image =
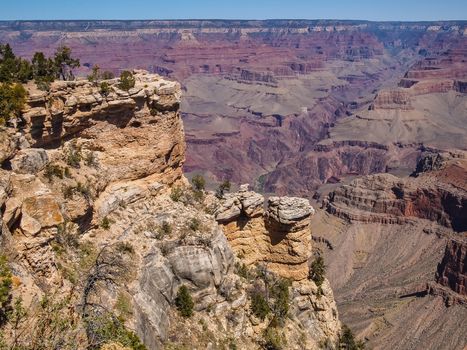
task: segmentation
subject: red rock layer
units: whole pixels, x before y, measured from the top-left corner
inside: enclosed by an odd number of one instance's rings
[[[459,232],[467,231],[467,186],[467,160],[450,160],[441,170],[424,173],[415,178],[399,178],[389,174],[380,174],[367,176],[354,180],[350,184],[341,186],[329,194],[325,202],[328,212],[351,221],[389,223],[402,223],[413,218],[421,218],[436,222]]]

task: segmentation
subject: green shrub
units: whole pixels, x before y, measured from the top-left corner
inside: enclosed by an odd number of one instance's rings
[[[120,78],[119,88],[123,90],[127,91],[134,87],[135,85],[135,79],[133,75],[130,71],[122,71]]]
[[[75,189],[73,186],[65,186],[62,188],[62,192],[65,199],[69,199],[73,198],[73,196]]]
[[[192,231],[195,232],[199,230],[201,224],[200,220],[196,218],[191,218],[188,224],[188,228]]]
[[[86,155],[84,159],[86,165],[91,167],[96,166],[96,157],[94,152],[93,151],[89,151]]]
[[[44,171],[44,176],[49,180],[47,181],[52,182],[54,176],[59,178],[62,179],[63,179],[64,175],[64,170],[61,166],[53,164],[47,164]]]
[[[182,285],[178,290],[177,295],[175,299],[175,304],[178,310],[182,316],[187,318],[192,316],[193,314],[194,303],[188,289],[185,285]]]
[[[101,225],[102,228],[106,230],[109,230],[111,225],[111,224],[110,220],[106,217],[105,216],[102,220]]]
[[[133,310],[132,305],[130,298],[127,294],[123,292],[119,292],[115,303],[115,308],[121,318],[125,319],[129,317],[133,314]]]
[[[103,81],[105,82],[101,82],[100,87],[100,91],[101,95],[106,96],[108,96],[111,91],[110,85],[107,82]]]
[[[344,324],[342,327],[340,336],[339,337],[339,347],[340,349],[351,350],[361,350],[365,349],[365,345],[364,342],[360,341],[356,341],[353,333],[350,328],[346,325]]]
[[[325,269],[324,259],[320,256],[318,256],[312,263],[310,267],[309,274],[309,279],[313,280],[319,288],[320,287],[321,287],[324,281]]]
[[[193,193],[193,197],[196,202],[201,203],[204,199],[204,192],[200,190],[194,190]]]
[[[87,77],[89,81],[96,85],[97,87],[97,83],[100,77],[100,68],[98,65],[94,65],[92,68],[92,73]]]
[[[264,332],[264,348],[268,350],[280,350],[285,349],[285,348],[287,344],[285,337],[283,333],[280,329],[273,327],[269,326]]]
[[[246,279],[250,278],[249,271],[248,267],[244,264],[236,263],[235,268],[236,268],[235,270],[237,274],[238,275],[243,278]]]
[[[8,310],[11,299],[12,277],[11,271],[8,265],[7,257],[0,255],[0,325],[4,323],[7,315],[6,311]]]
[[[283,279],[281,278],[275,283],[270,286],[270,296],[274,299],[274,303],[272,309],[275,317],[275,321],[280,325],[284,323],[289,311],[290,297],[289,292],[289,288],[291,284],[289,280]]]
[[[262,320],[264,320],[266,317],[270,312],[271,311],[267,301],[266,300],[262,294],[258,291],[253,291],[250,296],[251,298],[251,305],[250,307],[253,314]]]
[[[8,83],[19,82],[24,83],[32,78],[32,70],[30,62],[21,58],[15,56],[9,44],[1,45],[0,43],[0,82],[4,83]]]
[[[147,348],[135,333],[127,329],[119,318],[110,313],[104,313],[106,314],[89,316],[85,319],[87,331],[92,334],[89,337],[90,343],[88,348],[95,350],[100,349],[101,345],[114,342],[114,343],[118,343],[127,348],[134,350],[147,350]]]
[[[80,166],[80,162],[82,158],[81,154],[81,150],[79,148],[75,148],[75,145],[71,145],[67,152],[65,162],[66,160],[67,165],[68,165],[75,168],[79,168]]]
[[[58,73],[58,77],[60,77],[64,80],[73,80],[74,76],[72,70],[80,66],[79,59],[71,58],[72,51],[69,47],[65,46],[61,46],[57,48],[57,49],[54,55],[54,64],[55,68]]]
[[[157,235],[156,238],[158,239],[162,239],[164,236],[169,235],[172,233],[172,228],[170,224],[166,221],[164,221],[160,226],[157,231]]]
[[[13,84],[5,83],[0,83],[0,125],[3,125],[7,122],[12,118],[19,117],[26,101],[26,97],[27,93],[23,86],[18,83]]]
[[[171,190],[170,198],[175,202],[176,202],[180,201],[181,197],[182,197],[183,193],[182,189],[180,187],[176,186],[177,187],[173,187]]]
[[[203,176],[198,174],[192,178],[192,182],[193,186],[196,191],[203,191],[205,188],[205,180]]]

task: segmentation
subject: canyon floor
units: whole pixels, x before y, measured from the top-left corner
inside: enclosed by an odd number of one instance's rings
[[[266,195],[300,195],[311,200],[316,212],[311,222],[313,251],[325,257],[328,278],[335,295],[340,319],[373,349],[464,349],[467,344],[466,258],[467,242],[467,22],[385,23],[350,21],[278,21],[180,21],[0,22],[0,42],[9,42],[17,54],[29,58],[36,51],[53,52],[58,45],[68,45],[83,64],[77,73],[85,77],[95,64],[116,74],[126,68],[142,68],[180,82],[182,91],[181,110],[187,146],[184,173],[189,177],[199,173],[205,175],[209,188],[215,188],[222,180],[230,180],[236,187],[249,182],[254,189]]]

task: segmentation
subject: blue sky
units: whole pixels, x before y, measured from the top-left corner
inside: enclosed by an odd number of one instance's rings
[[[174,19],[197,18],[210,19],[214,18],[231,19],[275,19],[279,18],[326,19],[401,20],[445,20],[452,19],[463,20],[467,19],[467,0],[234,0],[226,1],[214,0],[73,0],[0,0],[0,20],[30,19]]]

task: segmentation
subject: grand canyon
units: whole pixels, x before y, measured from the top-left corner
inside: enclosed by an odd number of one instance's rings
[[[16,55],[30,60],[37,50],[51,56],[58,46],[68,46],[82,64],[74,71],[77,81],[54,81],[48,92],[39,91],[32,82],[26,84],[28,96],[19,129],[9,126],[2,127],[0,155],[0,205],[2,216],[1,242],[12,258],[14,275],[22,280],[16,290],[31,302],[34,294],[58,286],[73,291],[64,275],[79,257],[65,258],[53,243],[54,237],[68,226],[81,238],[107,250],[120,242],[131,242],[138,257],[133,257],[136,274],[123,292],[109,287],[100,297],[104,303],[113,303],[122,293],[130,299],[134,309],[126,322],[150,350],[182,342],[188,348],[225,348],[236,338],[240,349],[261,349],[258,339],[266,327],[264,320],[249,316],[249,279],[238,275],[239,267],[266,266],[270,273],[290,281],[291,311],[282,331],[288,340],[283,349],[333,349],[340,336],[341,324],[346,324],[369,349],[466,349],[467,332],[467,21],[411,22],[384,22],[325,20],[243,20],[97,21],[0,21],[0,43],[9,43]],[[118,89],[117,78],[109,80],[113,93],[101,97],[97,87],[85,79],[96,65],[119,76],[123,70],[132,70],[137,84],[127,92]],[[195,300],[199,321],[187,326],[173,308],[177,287],[188,284]],[[185,188],[201,174],[207,183],[202,205],[186,194],[174,201],[174,188]],[[76,150],[93,161],[71,169],[71,177],[50,175],[46,169],[66,169],[68,155]],[[312,262],[323,256],[327,275],[322,285],[309,279]],[[227,179],[232,185],[231,192],[216,197],[212,191]],[[170,233],[156,239],[158,227],[167,221],[173,226]],[[281,284],[265,273],[262,284]],[[196,223],[189,234],[185,224],[195,217]],[[101,222],[111,221],[110,232]]]

